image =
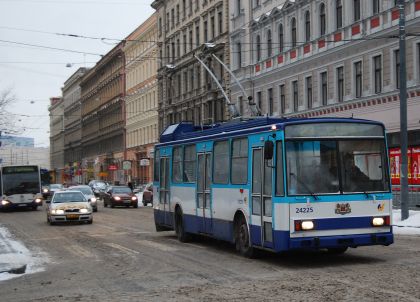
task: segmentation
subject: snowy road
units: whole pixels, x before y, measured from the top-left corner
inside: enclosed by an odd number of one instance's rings
[[[1,301],[198,301],[332,301],[420,301],[420,291],[418,287],[420,280],[420,236],[397,235],[395,244],[388,247],[368,247],[349,250],[346,254],[334,257],[323,252],[313,253],[294,253],[278,255],[263,252],[259,259],[250,260],[238,256],[231,245],[212,240],[201,239],[187,244],[179,243],[172,232],[155,233],[151,206],[134,209],[117,208],[113,209],[100,207],[92,225],[77,225],[51,226],[47,225],[44,211],[29,211],[0,213],[0,223],[8,229],[15,239],[20,241],[31,251],[42,250],[48,254],[48,263],[43,263],[44,271],[0,282]]]

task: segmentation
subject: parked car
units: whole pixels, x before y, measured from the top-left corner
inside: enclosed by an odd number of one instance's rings
[[[147,206],[148,203],[153,203],[153,183],[148,183],[150,184],[147,184],[143,192],[143,199],[142,201],[144,206]]]
[[[48,186],[44,186],[42,189],[42,194],[44,199],[49,199],[54,195],[54,191],[55,192],[63,189],[65,187],[61,184],[51,184]]]
[[[99,180],[91,180],[88,185],[90,186],[93,191],[95,196],[98,198],[103,198],[103,196],[107,189],[108,185],[105,181]]]
[[[92,207],[94,213],[98,211],[97,199],[94,194],[91,188],[87,185],[80,185],[78,186],[73,186],[68,189],[74,191],[79,191],[83,193],[90,203]]]
[[[86,222],[89,224],[93,223],[92,207],[85,196],[79,191],[65,190],[67,191],[58,191],[52,196],[52,200],[48,202],[47,213],[47,222],[52,225],[58,222]]]
[[[116,206],[123,206],[127,207],[132,206],[136,209],[138,207],[138,203],[137,198],[130,188],[127,186],[110,186],[106,192],[103,196],[104,204],[105,207],[110,206],[113,208]]]

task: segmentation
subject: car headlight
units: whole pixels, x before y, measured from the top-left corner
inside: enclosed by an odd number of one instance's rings
[[[48,189],[43,189],[43,193],[48,193]]]
[[[130,197],[132,198],[130,199],[134,201],[138,199],[137,198],[136,196],[132,196],[134,197]]]
[[[94,197],[89,200],[92,202],[96,202],[98,200]]]
[[[41,203],[42,200],[40,198],[36,198],[35,201],[37,203]]]
[[[84,214],[89,212],[88,209],[80,209],[80,213],[83,213]]]
[[[2,200],[1,203],[2,205],[6,205],[10,203],[10,202],[6,200]]]
[[[118,201],[122,199],[118,196],[116,196],[112,198],[115,198],[113,199]]]
[[[51,212],[51,214],[55,214],[60,215],[64,214],[64,210],[58,209],[57,210],[53,209],[49,212]]]

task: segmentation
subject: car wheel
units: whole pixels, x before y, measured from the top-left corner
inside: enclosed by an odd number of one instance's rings
[[[111,201],[110,206],[111,208],[115,208],[115,206]]]
[[[33,206],[32,209],[32,211],[37,211],[38,206]]]
[[[235,226],[235,245],[238,252],[242,255],[248,258],[253,258],[254,256],[254,249],[250,243],[250,239],[249,235],[248,228],[245,218],[241,215],[237,220]]]
[[[93,219],[92,219],[88,221],[87,220],[87,224],[92,224],[93,223]]]
[[[132,206],[135,208],[138,208],[138,204],[136,204]]]
[[[99,209],[95,208],[94,207],[93,212],[98,212],[98,210]]]

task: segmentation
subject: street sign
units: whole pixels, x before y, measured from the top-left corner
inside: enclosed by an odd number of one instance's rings
[[[141,159],[140,162],[140,166],[149,166],[150,164],[150,160],[148,159]]]
[[[109,165],[108,168],[108,170],[113,171],[117,170],[117,166],[115,165]]]
[[[123,170],[130,170],[132,165],[131,161],[130,160],[126,160],[122,162]]]

